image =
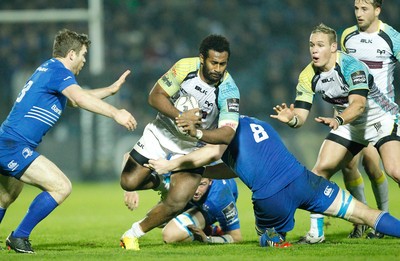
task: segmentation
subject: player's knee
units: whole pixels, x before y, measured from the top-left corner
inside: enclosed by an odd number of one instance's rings
[[[127,173],[122,173],[120,180],[120,185],[123,190],[128,191],[132,191],[137,190],[141,181],[133,175],[125,174]]]

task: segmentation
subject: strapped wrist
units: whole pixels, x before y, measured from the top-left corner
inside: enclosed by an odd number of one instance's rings
[[[201,130],[197,129],[196,132],[196,136],[195,137],[199,140],[202,138],[203,134],[203,132]]]
[[[287,122],[287,125],[292,128],[294,128],[298,126],[299,120],[297,116],[298,115],[294,115],[294,116],[291,120]]]
[[[339,126],[344,124],[344,120],[343,117],[339,116],[338,114],[334,119],[337,121]]]

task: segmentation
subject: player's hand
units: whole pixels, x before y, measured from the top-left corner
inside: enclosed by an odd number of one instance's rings
[[[176,121],[176,125],[181,128],[189,135],[193,137],[196,137],[197,129],[198,126],[199,128],[199,125],[192,121],[186,120],[182,118],[177,118]]]
[[[295,115],[294,110],[294,104],[291,104],[290,107],[287,107],[286,103],[282,103],[281,105],[277,105],[272,109],[278,114],[269,116],[275,119],[277,119],[283,123],[287,123],[291,120],[292,120]]]
[[[199,108],[195,108],[182,112],[182,114],[180,116],[175,118],[175,120],[180,119],[181,119],[185,120],[190,121],[197,125],[201,125],[202,121],[201,123],[202,117],[202,113],[200,109]]]
[[[125,191],[124,196],[124,201],[126,206],[127,206],[129,210],[133,210],[137,208],[139,205],[139,194],[135,191],[130,191],[132,192]]]
[[[132,115],[132,114],[125,110],[126,109],[121,109],[115,114],[114,119],[115,121],[126,128],[131,131],[135,130],[137,126],[137,123],[135,119]]]
[[[207,242],[207,237],[203,230],[199,228],[194,225],[188,225],[187,227],[192,234],[193,234],[194,240],[202,242]]]
[[[163,158],[161,158],[157,160],[148,160],[150,161],[146,164],[144,164],[144,166],[153,170],[159,174],[165,174],[171,171],[170,165],[170,161]]]
[[[339,123],[338,122],[335,118],[322,117],[318,117],[314,119],[316,120],[314,121],[316,121],[323,124],[328,126],[332,129],[335,130],[339,127]]]
[[[124,82],[125,84],[126,77],[132,72],[129,70],[127,70],[119,77],[120,78],[116,81],[111,85],[110,84],[111,95],[113,95],[119,91],[123,84]]]

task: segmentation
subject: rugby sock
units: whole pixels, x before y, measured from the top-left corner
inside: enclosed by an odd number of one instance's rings
[[[58,205],[58,204],[54,199],[47,191],[43,191],[33,200],[24,218],[13,234],[14,237],[27,238],[30,234],[33,229],[37,224],[51,213]]]
[[[132,237],[140,238],[142,236],[146,234],[142,231],[142,230],[140,226],[140,222],[142,221],[138,221],[137,223],[136,221],[128,231],[126,231],[124,235]]]
[[[316,237],[320,237],[324,235],[324,229],[323,231],[324,222],[324,216],[321,214],[316,214],[312,213],[314,214],[310,214],[311,220],[311,227],[309,232],[312,236]]]
[[[1,223],[5,215],[7,209],[5,208],[0,207],[0,223]]]
[[[392,216],[388,213],[386,212],[382,212],[378,217],[373,228],[377,231],[386,235],[397,237],[400,237],[400,220]]]
[[[363,179],[361,176],[355,180],[345,182],[345,186],[346,188],[350,193],[350,194],[358,200],[365,204],[367,204],[367,203],[364,191],[364,184]]]
[[[382,174],[379,178],[375,179],[371,179],[371,185],[376,201],[378,209],[382,210],[387,212],[389,209],[389,198],[388,194],[389,190],[388,185],[388,181],[384,172],[382,170]]]

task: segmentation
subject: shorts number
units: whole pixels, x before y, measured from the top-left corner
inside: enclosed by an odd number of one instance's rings
[[[264,140],[269,138],[268,134],[266,132],[262,126],[257,124],[250,124],[251,129],[253,132],[253,136],[256,142],[257,143],[258,143]]]
[[[30,82],[27,82],[19,94],[16,100],[17,104],[18,103],[22,100],[26,93],[31,87],[33,83],[33,81],[28,81]]]

